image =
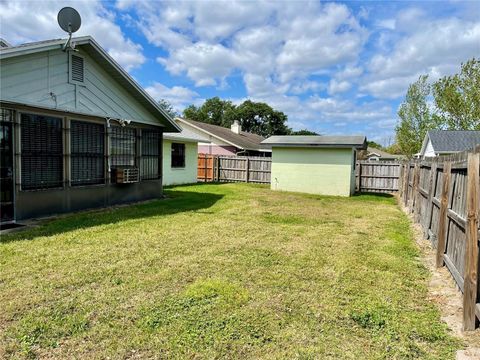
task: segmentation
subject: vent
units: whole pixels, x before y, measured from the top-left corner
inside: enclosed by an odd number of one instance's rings
[[[81,56],[72,55],[71,58],[71,80],[77,82],[79,82],[83,83],[84,81],[84,60]]]

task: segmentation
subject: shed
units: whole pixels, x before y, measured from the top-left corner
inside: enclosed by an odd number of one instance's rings
[[[163,134],[163,185],[168,185],[189,184],[197,182],[198,160],[198,143],[208,141],[206,138],[199,135],[182,126],[178,118],[174,120],[181,129],[180,133],[167,132]]]
[[[273,136],[262,142],[272,147],[271,190],[294,191],[315,194],[349,196],[353,194],[355,189],[355,173],[356,151],[367,148],[366,137],[362,136]]]

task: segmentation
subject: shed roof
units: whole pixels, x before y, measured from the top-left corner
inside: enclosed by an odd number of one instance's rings
[[[98,44],[91,36],[80,37],[72,38],[72,43],[76,46],[81,46],[85,51],[89,55],[99,64],[104,68],[106,72],[122,85],[131,95],[153,114],[164,121],[162,125],[164,125],[166,131],[177,132],[181,130],[173,120],[145,90]],[[67,39],[53,39],[0,48],[0,59],[4,59],[19,56],[61,48],[65,43]]]
[[[302,136],[294,135],[292,136],[272,136],[263,141],[262,144],[285,147],[321,147],[340,148],[351,147],[361,149],[366,149],[367,145],[365,136]]]
[[[480,144],[480,131],[447,130],[431,130],[426,134],[429,138],[436,153],[441,153],[458,152],[465,151],[471,149]]]
[[[270,147],[261,143],[265,140],[262,136],[248,132],[242,131],[238,134],[234,133],[230,128],[200,122],[186,119],[179,119],[180,121],[190,125],[206,134],[211,135],[240,149],[246,150],[265,151],[270,151]]]

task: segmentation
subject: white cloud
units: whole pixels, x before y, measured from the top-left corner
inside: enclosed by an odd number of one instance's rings
[[[121,9],[136,9],[139,18],[138,24],[149,42],[166,50],[168,54],[157,59],[173,75],[184,74],[195,82],[196,86],[208,86],[221,84],[232,72],[239,70],[243,77],[250,96],[258,87],[251,83],[253,79],[270,79],[273,85],[281,87],[288,83],[297,90],[311,73],[325,73],[331,67],[347,61],[356,60],[367,37],[367,32],[358,22],[346,5],[329,3],[325,5],[315,2],[299,2],[279,3],[263,1],[255,2],[234,1],[230,2],[164,2],[161,6],[154,2],[136,2],[122,1],[116,5]]]
[[[69,5],[74,6],[79,12],[82,18],[82,26],[75,36],[92,35],[108,52],[117,62],[128,70],[139,66],[144,63],[146,59],[142,53],[142,47],[134,43],[124,35],[121,29],[115,22],[114,14],[106,9],[100,1],[84,1],[67,1],[63,2],[39,1],[18,2],[8,1],[0,2],[0,36],[13,44],[56,38],[65,38],[66,34],[59,27],[57,23],[57,13],[63,7]]]
[[[408,85],[414,81],[422,74],[429,74],[433,80],[445,75],[451,74],[459,71],[460,64],[471,58],[480,54],[480,22],[464,21],[456,18],[422,21],[419,17],[421,13],[417,9],[400,13],[398,22],[410,33],[394,44],[393,50],[384,53],[376,54],[371,58],[368,64],[368,73],[363,79],[360,89],[380,98],[397,98],[405,94]],[[415,27],[419,31],[414,31]]]
[[[168,101],[177,112],[181,113],[188,105],[193,104],[197,104],[203,100],[202,98],[201,100],[198,93],[192,90],[185,87],[178,86],[174,86],[170,88],[158,82],[154,82],[152,85],[147,87],[146,90],[155,100],[159,101],[160,99],[164,99]]]
[[[332,79],[329,84],[328,90],[329,94],[333,95],[336,94],[344,92],[350,89],[352,85],[350,82],[346,81],[338,81],[334,79]]]

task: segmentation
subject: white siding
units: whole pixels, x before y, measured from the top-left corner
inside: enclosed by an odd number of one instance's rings
[[[45,107],[100,116],[132,120],[160,126],[162,120],[157,118],[136,100],[114,79],[109,75],[89,56],[80,49],[78,54],[84,57],[85,63],[85,74],[84,85],[69,83],[69,54],[60,50],[60,49],[5,59],[1,59],[0,86],[0,95],[2,100],[11,101],[28,105]]]

